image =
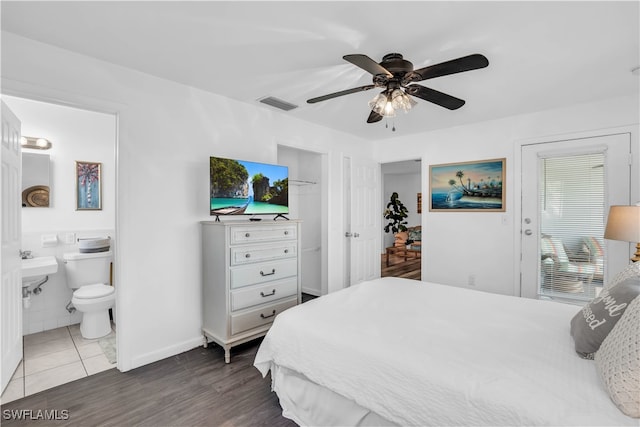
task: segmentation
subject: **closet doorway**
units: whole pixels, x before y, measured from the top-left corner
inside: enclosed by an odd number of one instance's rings
[[[381,231],[382,251],[380,258],[382,277],[393,276],[421,280],[422,272],[421,248],[422,216],[422,166],[421,159],[410,159],[408,160],[381,164],[382,180],[382,201],[381,212],[385,212],[393,194],[397,192],[397,198],[407,209],[406,227],[407,231],[401,233],[385,232],[383,227],[390,222],[383,218]]]

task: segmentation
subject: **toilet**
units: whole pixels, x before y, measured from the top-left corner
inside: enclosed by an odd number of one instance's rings
[[[110,279],[110,267],[112,260],[112,251],[85,253],[76,252],[63,254],[63,259],[67,276],[67,285],[74,290],[71,302],[76,309],[83,314],[80,329],[83,338],[92,339],[103,337],[111,332],[111,325],[109,315],[109,309],[115,305],[115,288],[109,285]]]

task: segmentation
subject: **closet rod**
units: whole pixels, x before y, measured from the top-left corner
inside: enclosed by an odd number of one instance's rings
[[[293,179],[289,179],[289,183],[296,184],[304,185],[307,184],[312,185],[317,183],[313,181],[301,180]]]

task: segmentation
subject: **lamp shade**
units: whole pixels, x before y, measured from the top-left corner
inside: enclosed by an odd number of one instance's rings
[[[604,239],[616,240],[630,242],[640,242],[640,205],[630,206],[612,206],[611,205],[604,235]]]

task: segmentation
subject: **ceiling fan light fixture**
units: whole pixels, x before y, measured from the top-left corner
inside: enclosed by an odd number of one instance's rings
[[[399,89],[394,89],[391,95],[391,104],[394,110],[402,110],[406,113],[414,107],[418,103],[406,94],[403,90]]]
[[[395,117],[397,111],[401,110],[406,113],[414,107],[418,103],[399,88],[391,90],[385,90],[372,99],[369,103],[371,110],[384,117]]]
[[[384,117],[395,117],[395,111],[392,105],[390,96],[387,91],[383,91],[375,97],[369,102],[369,106],[371,110],[380,115]]]
[[[384,106],[384,112],[381,114],[385,117],[395,117],[395,109],[392,102],[391,95],[387,92],[386,102]]]
[[[312,104],[346,95],[360,92],[375,88],[384,88],[383,92],[374,97],[368,104],[371,110],[366,123],[376,123],[384,118],[395,117],[397,110],[402,110],[406,113],[419,103],[413,97],[421,99],[451,110],[456,110],[465,104],[464,100],[415,83],[426,80],[444,76],[487,67],[489,63],[486,57],[480,54],[473,54],[414,70],[412,63],[404,59],[400,53],[391,53],[384,56],[380,64],[364,54],[352,54],[343,56],[343,59],[370,73],[373,77],[372,84],[362,86],[340,91],[309,99],[307,103]]]

